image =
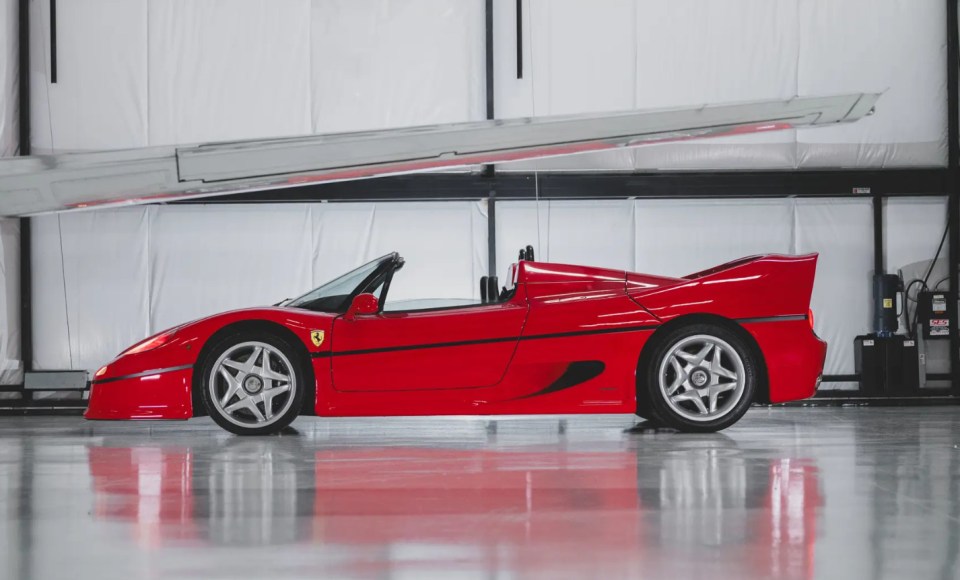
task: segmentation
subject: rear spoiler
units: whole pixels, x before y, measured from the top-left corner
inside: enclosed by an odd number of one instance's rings
[[[676,283],[644,288],[628,289],[629,295],[663,322],[681,315],[700,313],[713,314],[736,320],[807,316],[815,277],[818,253],[796,256],[771,254],[743,258],[675,280]]]

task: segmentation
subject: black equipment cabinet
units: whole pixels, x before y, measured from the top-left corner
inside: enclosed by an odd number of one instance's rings
[[[920,390],[919,363],[919,353],[916,341],[900,335],[884,337],[871,334],[855,337],[855,361],[856,371],[860,377],[860,395],[865,396],[909,396],[918,394]]]

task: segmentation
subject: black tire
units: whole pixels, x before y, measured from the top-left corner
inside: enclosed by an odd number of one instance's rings
[[[212,346],[199,367],[202,397],[208,413],[219,426],[238,435],[262,435],[279,433],[297,417],[302,407],[308,373],[304,372],[305,362],[300,351],[281,337],[269,333],[242,331],[222,338]],[[238,381],[232,386],[223,375],[221,367]],[[245,371],[236,366],[249,364],[251,368]],[[227,398],[227,391],[233,387],[237,391]],[[251,361],[259,347],[261,356]],[[276,391],[282,391],[269,397],[263,396]],[[233,360],[233,356],[245,359],[241,361]],[[288,376],[286,381],[275,377]],[[241,403],[246,399],[251,399],[249,403]]]
[[[638,370],[637,401],[638,405],[637,414],[656,423],[685,432],[714,432],[727,428],[738,421],[753,402],[760,377],[760,362],[754,348],[737,332],[721,324],[711,323],[692,323],[675,327],[656,337],[646,348]],[[704,358],[697,358],[705,352]]]

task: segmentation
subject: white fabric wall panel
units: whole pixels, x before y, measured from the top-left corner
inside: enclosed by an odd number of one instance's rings
[[[567,0],[524,0],[524,79],[516,79],[515,5],[511,0],[496,0],[497,117],[510,117],[610,109],[688,106],[704,103],[765,99],[859,91],[885,91],[876,115],[851,126],[722,138],[700,143],[669,143],[639,149],[504,165],[505,170],[713,169],[931,165],[946,164],[946,123],[945,4],[939,0],[775,0],[733,0],[721,3],[692,0],[609,0],[588,4]]]
[[[799,64],[800,94],[807,95],[856,91],[886,91],[878,104],[878,114],[851,125],[813,130],[800,130],[798,137],[799,162],[803,167],[938,165],[946,164],[947,123],[946,90],[946,6],[942,0],[805,0],[800,2],[801,26]]]
[[[731,200],[727,201],[707,200],[639,200],[635,202],[636,222],[636,271],[673,276],[682,276],[745,256],[766,253],[791,253],[793,244],[793,200],[779,200]]]
[[[22,382],[22,365],[20,359],[19,241],[19,221],[14,219],[0,219],[0,384],[16,384]],[[17,37],[18,13],[17,0],[0,0],[0,157],[17,155],[19,147],[18,101],[19,75]]]
[[[373,203],[347,203],[314,205],[311,212],[313,234],[312,271],[313,277],[311,287],[316,287],[333,279],[381,255],[373,255],[373,250],[369,249],[369,242],[373,233],[373,223],[377,205]]]
[[[32,217],[33,285],[33,326],[34,346],[33,363],[38,370],[95,369],[124,349],[149,334],[148,290],[149,258],[146,232],[151,208],[127,209]]]
[[[527,5],[525,42],[530,48],[524,59],[524,75],[532,80],[526,82],[516,79],[515,3],[500,1],[495,7],[495,15],[502,13],[510,16],[510,22],[499,16],[496,40],[502,50],[497,63],[504,88],[494,82],[499,95],[510,91],[513,84],[522,84],[524,96],[497,104],[497,117],[537,116],[633,109],[636,104],[634,74],[624,74],[634,68],[637,57],[634,0],[603,0],[585,3],[574,0],[528,0]],[[628,149],[611,152],[504,165],[506,170],[539,169],[632,170],[634,152]]]
[[[799,199],[796,203],[796,253],[820,252],[811,307],[815,315],[815,330],[829,344],[825,368],[825,374],[852,374],[854,370],[853,342],[854,337],[871,331],[872,278],[873,272],[872,204],[870,200],[833,200]],[[830,388],[855,388],[855,384],[831,384]]]
[[[271,206],[257,205],[236,205],[211,207],[179,206],[156,208],[147,233],[150,260],[149,285],[151,331],[157,331],[224,310],[272,304],[304,293],[312,287],[311,257],[312,253],[310,206],[288,205]]]
[[[18,92],[19,84],[18,77],[19,73],[18,28],[18,7],[17,0],[0,0],[0,157],[15,155],[18,151],[19,126],[18,122],[19,108]]]
[[[310,0],[152,0],[149,5],[149,89],[150,107],[149,132],[151,144],[160,144],[310,134]]]
[[[927,198],[893,198],[885,200],[884,209],[884,266],[887,272],[894,273],[899,269],[914,266],[913,270],[921,270],[924,275],[935,254],[947,223],[947,200],[943,197],[929,197]],[[948,252],[947,243],[945,242],[936,267],[931,275],[930,285],[947,276]],[[905,277],[912,272],[904,272]]]
[[[637,1],[637,63],[635,75],[638,108],[692,106],[707,103],[789,98],[798,94],[797,71],[798,34],[796,0],[737,0],[721,2],[703,2],[699,0]],[[677,143],[637,149],[635,166],[644,169],[691,169],[740,167],[767,168],[793,167],[794,163],[794,131],[781,132],[733,138],[720,138],[704,143]]]
[[[48,3],[33,2],[31,41],[34,147],[37,151],[133,147],[151,144],[260,137],[482,119],[484,98],[483,2],[348,0],[77,0],[60,6],[58,34],[58,83],[49,83],[50,41]],[[704,143],[669,143],[642,149],[504,166],[512,170],[532,168],[598,170],[944,165],[946,152],[945,6],[941,0],[732,0],[706,3],[695,0],[524,0],[524,78],[516,79],[516,14],[513,0],[495,0],[495,41],[497,117],[509,117],[755,99],[856,91],[887,90],[875,116],[852,126],[721,139]],[[7,20],[15,0],[1,0]],[[13,35],[2,39],[8,53]]]
[[[480,202],[446,202],[445,203],[327,204],[313,206],[315,239],[314,252],[314,285],[319,285],[368,261],[395,251],[405,258],[406,264],[393,280],[390,291],[390,301],[429,297],[444,298],[479,298],[479,279],[487,272],[486,235],[486,222]]]
[[[431,203],[378,204],[374,210],[368,237],[366,241],[363,262],[396,250],[405,258],[406,264],[392,281],[389,300],[401,300],[430,297],[445,298],[479,298],[479,278],[487,273],[486,224],[478,202],[448,202],[439,204]],[[334,216],[327,213],[325,220]]]
[[[57,3],[57,84],[50,83],[49,2],[31,2],[32,144],[34,153],[56,151],[129,148],[147,145],[147,0],[76,0]]]
[[[612,200],[608,201],[540,201],[538,224],[537,204],[533,201],[497,202],[497,267],[501,285],[505,284],[508,266],[517,261],[519,249],[532,244],[538,260],[606,267],[629,270],[634,269],[634,223],[633,202],[629,200]]]
[[[22,382],[22,367],[20,347],[20,299],[19,276],[19,252],[20,234],[19,221],[15,219],[0,219],[0,384],[17,384]]]
[[[313,105],[312,130],[319,133],[475,120],[484,118],[484,2],[480,0],[407,0],[400,2],[385,0],[313,0],[311,65]]]

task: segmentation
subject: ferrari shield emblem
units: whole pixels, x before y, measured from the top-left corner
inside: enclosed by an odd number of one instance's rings
[[[324,341],[325,335],[325,331],[321,330],[312,330],[310,334],[311,340],[315,347],[320,347]]]

